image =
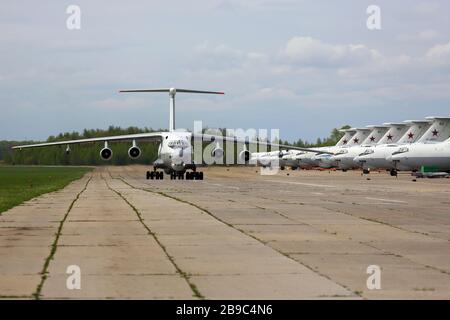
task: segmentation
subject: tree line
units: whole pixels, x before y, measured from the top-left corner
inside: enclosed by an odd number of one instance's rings
[[[150,164],[157,159],[158,142],[147,142],[143,141],[139,143],[142,153],[138,159],[134,160],[130,159],[127,152],[131,145],[130,142],[116,142],[109,144],[113,152],[113,156],[111,160],[106,162],[100,158],[99,153],[105,144],[101,143],[90,143],[70,146],[71,152],[67,155],[65,145],[11,151],[11,146],[24,144],[37,143],[36,141],[0,141],[0,160],[7,164],[28,165],[97,165],[108,164],[117,165],[140,164]],[[86,129],[81,132],[67,132],[48,137],[47,142],[51,142],[90,138],[119,135],[156,132],[164,130],[160,129],[154,130],[150,128],[143,128],[133,127],[123,128],[115,126],[109,126],[107,130],[101,129]],[[334,145],[344,135],[335,128],[331,132],[329,137],[323,139],[319,138],[312,143],[299,139],[293,142],[285,141],[279,141],[283,144],[301,147],[318,147]],[[224,128],[219,130],[224,133]],[[349,128],[349,126],[345,126],[341,128]]]

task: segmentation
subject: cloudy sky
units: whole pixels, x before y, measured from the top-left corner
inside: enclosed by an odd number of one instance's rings
[[[48,135],[87,128],[105,128],[110,125],[168,128],[168,97],[164,94],[117,94],[119,89],[135,88],[174,87],[226,91],[226,96],[177,95],[177,127],[192,128],[194,120],[202,120],[208,127],[253,128],[279,128],[281,137],[290,140],[302,137],[309,140],[326,136],[331,128],[347,124],[358,126],[437,115],[450,116],[450,1],[318,0],[264,0],[128,1],[48,1],[1,0],[0,8],[0,139],[45,139]],[[73,4],[81,7],[81,30],[67,30],[67,7]],[[373,3],[381,8],[381,30],[368,30],[366,9]]]

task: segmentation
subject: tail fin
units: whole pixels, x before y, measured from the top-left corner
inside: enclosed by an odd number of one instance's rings
[[[385,125],[389,127],[389,128],[382,138],[378,141],[378,144],[385,144],[394,143],[398,141],[405,133],[409,126],[405,123],[385,123],[382,125]]]
[[[389,127],[385,125],[371,125],[366,127],[371,130],[369,135],[368,136],[362,143],[362,145],[376,145],[383,136],[388,131]]]
[[[406,131],[406,132],[397,142],[397,144],[408,144],[416,142],[427,130],[430,126],[431,121],[429,120],[406,120],[408,121],[404,121],[409,127]]]
[[[341,129],[338,131],[343,132],[344,132],[344,134],[340,140],[336,143],[336,146],[343,146],[347,145],[352,137],[356,132],[356,129],[352,128],[348,129]]]
[[[424,142],[440,142],[445,140],[449,138],[450,134],[450,118],[444,117],[426,117],[427,120],[432,120],[433,122],[429,128],[417,142],[421,143]]]
[[[372,130],[368,128],[354,128],[354,129],[356,132],[352,137],[348,144],[348,146],[356,146],[361,145],[361,144],[368,136]]]
[[[224,94],[224,92],[211,91],[195,90],[188,89],[166,88],[159,88],[157,89],[141,89],[121,90],[118,92],[123,93],[145,93],[164,92],[168,92],[170,97],[169,124],[169,131],[175,131],[175,96],[177,92],[188,93],[212,94]]]

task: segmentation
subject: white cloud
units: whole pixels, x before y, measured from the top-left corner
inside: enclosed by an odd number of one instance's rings
[[[364,45],[360,44],[336,45],[328,44],[316,39],[309,37],[293,37],[287,43],[284,50],[285,55],[292,61],[301,64],[306,67],[335,67],[369,63],[377,59],[381,56],[378,51],[371,49]]]
[[[450,65],[450,43],[446,43],[448,44],[443,44],[437,45],[429,49],[426,53],[425,57],[428,62],[433,65],[446,66]]]
[[[201,63],[213,68],[228,68],[230,67],[241,68],[248,65],[251,65],[267,63],[269,58],[267,54],[252,51],[246,52],[242,50],[236,49],[224,44],[212,45],[208,43],[203,43],[195,47],[195,51],[199,58],[202,60]]]
[[[402,34],[397,37],[399,41],[431,41],[436,39],[439,37],[439,33],[435,30],[431,29],[427,29],[418,32],[414,34]]]

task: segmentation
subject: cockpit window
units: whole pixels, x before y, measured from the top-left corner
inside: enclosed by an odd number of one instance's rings
[[[183,140],[173,140],[168,142],[168,146],[171,148],[187,148],[188,146],[188,145],[187,141]]]
[[[336,153],[337,155],[344,154],[348,153],[348,150],[346,149],[342,149],[340,150]]]
[[[394,155],[404,153],[409,151],[409,148],[407,147],[402,147],[400,148],[396,151],[391,154]]]
[[[362,153],[361,152],[360,156],[368,155],[374,153],[374,150],[372,149],[367,149]]]

